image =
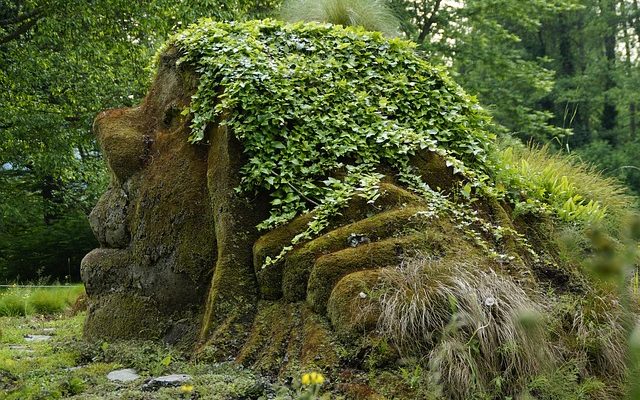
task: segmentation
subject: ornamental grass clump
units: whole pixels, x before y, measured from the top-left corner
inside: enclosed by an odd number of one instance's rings
[[[496,391],[494,380],[501,379],[500,394],[516,393],[526,385],[527,379],[544,371],[553,363],[555,357],[548,343],[542,321],[544,307],[534,300],[511,280],[504,278],[492,271],[480,271],[477,266],[463,265],[448,265],[425,257],[403,262],[399,267],[384,269],[381,276],[381,282],[376,290],[379,294],[381,314],[378,323],[378,330],[404,354],[410,356],[428,356],[430,370],[451,398],[466,399],[473,393]]]
[[[281,8],[281,17],[286,21],[290,22],[307,21],[326,22],[338,25],[349,26],[360,26],[371,31],[379,31],[390,37],[398,36],[399,21],[384,1],[380,0],[287,0]]]

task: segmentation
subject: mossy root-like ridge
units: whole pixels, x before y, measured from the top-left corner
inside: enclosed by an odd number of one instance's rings
[[[341,278],[350,273],[361,270],[381,268],[387,266],[397,265],[406,257],[414,257],[419,250],[427,249],[429,245],[424,234],[420,233],[398,238],[390,238],[379,241],[337,251],[320,257],[316,260],[310,273],[307,288],[307,302],[314,311],[321,314],[326,314],[326,305],[332,290]]]
[[[366,218],[370,214],[410,205],[423,204],[426,200],[402,188],[387,182],[380,182],[380,195],[371,205],[361,198],[352,198],[340,215],[334,216],[328,229],[329,230]],[[314,218],[314,213],[306,213],[284,225],[271,230],[259,238],[254,245],[254,263],[257,272],[265,262],[267,257],[275,257],[283,247],[290,245],[293,238],[304,231],[308,223]]]
[[[407,207],[380,213],[334,230],[311,241],[298,248],[293,250],[284,263],[282,277],[282,292],[285,299],[289,301],[299,301],[305,298],[308,277],[316,259],[321,256],[359,244],[358,239],[365,242],[375,242],[400,233],[403,230],[419,226],[425,222],[420,213],[425,209],[421,207]],[[355,237],[356,242],[350,244],[350,239]]]

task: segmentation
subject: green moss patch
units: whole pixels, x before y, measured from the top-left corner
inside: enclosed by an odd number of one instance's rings
[[[85,326],[85,335],[89,338],[126,339],[139,338],[156,339],[160,338],[164,328],[161,321],[167,319],[161,315],[159,310],[153,306],[153,302],[150,299],[123,293],[113,293],[98,299],[95,310],[89,314]]]

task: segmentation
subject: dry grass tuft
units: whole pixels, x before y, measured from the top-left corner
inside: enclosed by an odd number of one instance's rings
[[[379,31],[390,37],[398,36],[399,21],[383,0],[287,0],[282,7],[281,15],[284,20],[289,22],[306,21],[326,22],[338,25],[349,26],[361,26],[370,31]]]
[[[492,271],[484,272],[474,266],[466,265],[451,266],[435,260],[421,258],[408,261],[398,267],[385,270],[381,276],[380,295],[381,314],[378,323],[378,328],[383,335],[395,343],[404,355],[428,355],[431,373],[438,378],[444,390],[451,398],[464,399],[477,392],[514,393],[526,384],[527,379],[544,371],[554,360],[553,352],[548,343],[542,322],[543,308],[508,278],[504,278]]]

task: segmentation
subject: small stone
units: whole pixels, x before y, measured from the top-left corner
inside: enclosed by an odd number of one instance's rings
[[[128,382],[136,380],[140,377],[139,376],[134,369],[121,369],[112,371],[107,375],[107,379],[111,381],[122,382]]]
[[[185,374],[171,374],[173,375],[162,376],[148,380],[142,387],[142,391],[154,391],[164,387],[178,387],[193,378],[189,375]]]
[[[490,307],[494,306],[496,303],[496,299],[493,297],[487,297],[484,302],[485,306]]]
[[[33,335],[29,334],[24,336],[25,340],[31,342],[38,342],[50,340],[53,337],[49,335]]]
[[[347,245],[351,247],[357,247],[362,244],[366,244],[371,242],[371,240],[365,235],[356,233],[352,233],[348,236],[347,241]]]
[[[360,292],[359,295],[360,298],[363,299],[367,298],[367,294],[363,292]]]

